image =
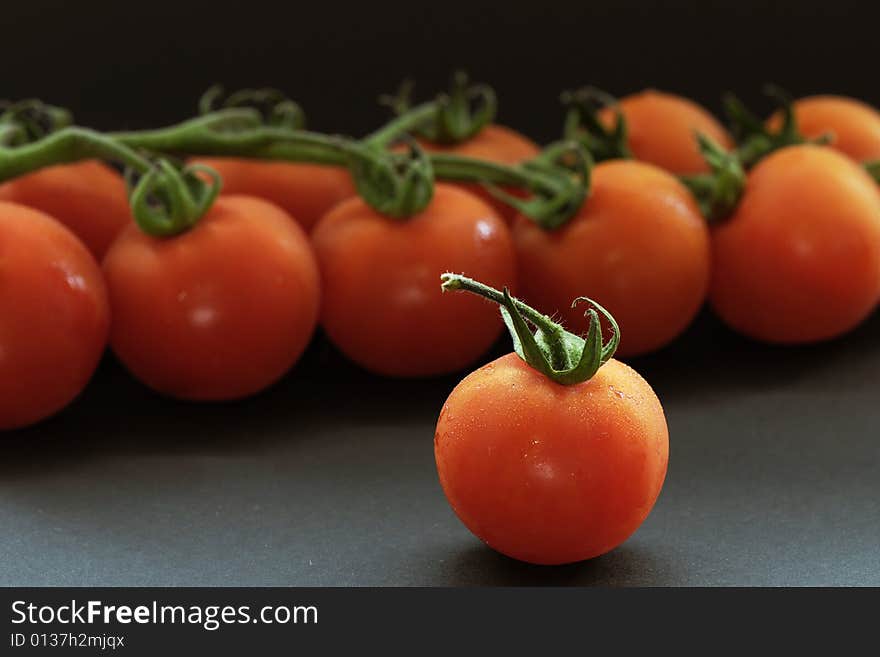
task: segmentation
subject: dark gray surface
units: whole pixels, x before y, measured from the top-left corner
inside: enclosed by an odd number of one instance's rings
[[[1,437],[7,448],[0,472],[0,585],[483,585],[506,584],[699,585],[783,585],[880,584],[880,316],[838,342],[807,348],[773,348],[738,339],[705,314],[686,336],[666,351],[633,363],[654,386],[667,411],[671,437],[670,467],[665,487],[652,515],[628,543],[602,558],[566,567],[533,567],[499,556],[472,537],[455,518],[440,491],[433,460],[432,433],[439,408],[459,377],[417,382],[382,380],[356,370],[319,336],[298,369],[265,395],[241,403],[212,406],[181,404],[158,398],[134,382],[109,358],[84,397],[59,417],[39,427]]]

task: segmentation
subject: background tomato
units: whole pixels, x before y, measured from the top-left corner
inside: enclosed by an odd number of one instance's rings
[[[496,306],[474,297],[442,294],[436,281],[446,271],[462,272],[499,287],[514,287],[516,273],[514,251],[508,228],[488,205],[468,192],[449,185],[437,184],[432,202],[424,211],[407,219],[393,219],[378,214],[357,197],[338,205],[316,226],[312,236],[321,272],[324,292],[321,317],[323,327],[335,345],[351,359],[375,373],[396,376],[427,376],[456,371],[473,362],[492,345],[503,325]]]
[[[470,374],[453,390],[441,412],[435,435],[435,454],[441,485],[455,513],[473,533],[504,555],[536,564],[562,564],[591,558],[611,550],[631,535],[649,514],[661,490],[668,464],[668,433],[663,410],[651,387],[633,370],[612,358],[588,381],[567,387],[553,382],[511,353]]]
[[[655,165],[675,174],[687,174],[708,172],[709,168],[698,149],[695,134],[701,132],[726,149],[733,148],[733,140],[720,122],[705,109],[687,98],[654,90],[647,90],[621,98],[619,104],[629,130],[628,145],[635,158]],[[600,114],[600,119],[610,126],[615,123],[615,112],[613,108],[605,108]]]
[[[210,166],[220,173],[223,180],[222,194],[255,196],[274,203],[286,211],[308,232],[328,210],[338,203],[355,195],[356,191],[348,171],[342,168],[300,163],[259,161],[233,158],[199,158],[197,162]]]
[[[830,146],[859,162],[880,159],[880,112],[868,104],[852,98],[829,95],[821,95],[803,98],[794,102],[793,107],[798,128],[805,137],[814,139],[825,134],[831,134]],[[781,113],[776,113],[768,121],[768,127],[772,130],[778,129],[781,123]]]
[[[95,369],[106,345],[109,324],[109,313],[105,287],[99,267],[82,243],[68,230],[46,214],[24,206],[0,201],[0,430],[25,426],[46,418],[63,408],[82,391]]]
[[[622,331],[618,354],[626,356],[649,352],[668,343],[688,326],[706,298],[710,275],[710,250],[708,229],[691,194],[676,178],[655,166],[631,160],[614,160],[598,164],[593,171],[591,193],[578,214],[559,229],[546,231],[525,217],[519,217],[513,229],[519,267],[521,298],[543,312],[560,317],[569,330],[579,332],[587,330],[582,308],[571,308],[571,299],[586,295],[606,307],[617,320]]]
[[[469,140],[453,145],[437,144],[420,139],[420,143],[427,151],[453,154],[467,157],[476,158],[507,165],[515,165],[536,157],[541,151],[541,147],[527,137],[509,128],[491,123]],[[510,223],[515,217],[516,211],[508,205],[498,200],[479,185],[462,183],[461,187],[475,194],[491,205],[499,215]],[[522,190],[508,189],[509,193],[524,197]]]
[[[718,315],[733,328],[752,337],[773,342],[796,343],[827,339],[848,331],[865,318],[880,300],[880,191],[865,171],[850,159],[826,147],[803,145],[781,149],[762,160],[749,174],[745,192],[735,213],[712,231],[714,267],[710,299]]]
[[[190,231],[166,240],[148,236],[133,225],[117,239],[103,262],[114,318],[110,344],[119,358],[136,377],[154,389],[179,398],[207,400],[240,398],[257,392],[279,379],[297,360],[307,346],[316,324],[319,302],[319,275],[305,232],[283,211],[264,200],[248,197],[220,197],[209,212]]]
[[[95,257],[100,261],[119,232],[132,221],[125,182],[117,172],[99,161],[84,161],[78,163],[52,166],[4,183],[0,187],[0,200],[10,201],[38,209],[48,214],[69,228],[82,241]]]

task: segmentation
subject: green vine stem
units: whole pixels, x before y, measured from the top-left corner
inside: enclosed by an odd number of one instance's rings
[[[746,173],[739,156],[738,152],[729,152],[705,135],[698,133],[697,138],[700,150],[711,169],[710,173],[678,176],[680,180],[689,188],[697,200],[703,215],[710,223],[722,220],[730,216],[738,204],[744,190],[746,181]]]
[[[362,140],[264,125],[258,112],[250,109],[225,109],[159,130],[113,133],[111,137],[129,147],[176,155],[223,156],[323,164],[349,167],[360,196],[379,213],[394,217],[406,217],[421,211],[432,198],[434,177],[450,181],[483,183],[497,196],[548,229],[556,228],[577,212],[586,197],[591,160],[576,143],[566,142],[552,145],[535,160],[516,166],[507,166],[456,155],[426,153],[412,142],[407,152],[391,152],[385,146],[388,135],[383,129]],[[532,195],[525,199],[513,197],[498,186],[512,186],[526,189]]]
[[[109,136],[82,127],[65,127],[38,139],[19,145],[0,145],[0,181],[18,177],[49,166],[95,159],[117,162],[140,177],[130,190],[130,202],[135,219],[146,233],[157,236],[167,236],[179,233],[192,226],[210,207],[219,192],[220,182],[216,172],[208,171],[210,180],[206,182],[198,173],[206,168],[187,167],[179,169],[166,160],[160,160],[155,164],[137,152]]]
[[[864,166],[867,171],[874,179],[880,185],[880,160],[865,162]]]
[[[822,135],[815,139],[807,139],[799,130],[793,107],[793,99],[787,91],[775,85],[767,85],[764,90],[766,95],[776,102],[782,114],[782,124],[775,131],[767,127],[766,123],[750,110],[734,94],[726,94],[723,99],[724,108],[731,125],[731,130],[738,145],[737,153],[740,161],[745,168],[749,169],[762,159],[771,153],[787,146],[806,143],[827,144],[830,140],[830,135]]]
[[[330,135],[264,124],[260,113],[250,108],[220,110],[170,127],[146,131],[112,133],[113,138],[129,147],[182,156],[220,156],[344,166],[350,169],[358,192],[368,204],[382,214],[394,217],[406,217],[421,211],[430,202],[433,192],[433,175],[429,162],[419,148],[403,153],[392,153],[371,143],[336,135]]]
[[[560,98],[567,109],[564,122],[563,134],[565,139],[578,141],[597,162],[612,159],[631,159],[633,155],[628,145],[628,129],[626,121],[616,98],[605,92],[593,87],[585,87],[578,90],[564,92]],[[615,115],[614,123],[610,128],[599,119],[599,112],[606,108],[613,108]]]
[[[441,277],[441,287],[442,291],[459,290],[479,295],[500,305],[502,317],[512,337],[515,352],[529,365],[557,383],[564,385],[574,385],[588,380],[594,376],[600,367],[614,355],[620,340],[620,330],[612,315],[597,303],[585,297],[579,297],[573,301],[572,307],[583,301],[591,306],[585,314],[589,321],[587,336],[581,337],[565,330],[563,326],[510,295],[507,287],[500,291],[461,275],[446,272]],[[605,343],[603,337],[600,314],[611,327],[611,338]],[[535,328],[534,332],[529,327],[529,323]]]
[[[448,93],[439,95],[431,102],[412,107],[411,100],[413,85],[411,81],[405,81],[396,95],[383,97],[379,100],[397,113],[397,118],[368,138],[374,144],[387,146],[405,134],[414,134],[428,141],[438,144],[455,144],[471,139],[495,119],[497,112],[497,98],[493,89],[486,84],[471,84],[466,73],[459,71],[454,74]]]

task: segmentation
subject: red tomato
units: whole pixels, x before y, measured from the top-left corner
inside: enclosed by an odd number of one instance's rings
[[[713,230],[713,276],[710,298],[715,310],[732,328],[752,337],[772,342],[789,343],[813,342],[843,334],[861,322],[880,301],[880,192],[871,177],[852,160],[826,147],[802,145],[780,149],[759,162],[749,175],[745,190],[735,214]]]
[[[690,192],[675,177],[652,165],[630,160],[611,160],[595,166],[590,195],[578,214],[559,229],[548,231],[522,216],[513,227],[518,258],[522,299],[545,312],[562,318],[562,323],[575,332],[586,327],[582,309],[570,307],[572,299],[584,295],[596,300],[611,312],[621,327],[621,343],[617,353],[624,356],[646,353],[666,345],[688,326],[706,298],[710,276],[710,249],[708,229]]]
[[[10,201],[38,209],[48,214],[63,224],[79,237],[96,259],[101,260],[112,242],[122,229],[132,222],[125,182],[119,174],[99,161],[84,161],[78,163],[52,166],[4,183],[0,187],[0,200]]]
[[[222,194],[255,196],[274,203],[286,211],[308,232],[324,214],[341,201],[356,195],[356,191],[348,171],[342,168],[303,163],[272,162],[230,158],[201,158],[196,162],[213,167],[223,179]]]
[[[321,317],[323,327],[336,346],[356,363],[376,373],[393,376],[427,376],[456,371],[475,361],[496,339],[502,326],[497,308],[481,299],[441,293],[436,280],[446,271],[464,272],[490,284],[513,287],[516,272],[514,250],[507,227],[488,205],[473,195],[450,185],[436,184],[433,200],[424,211],[407,219],[393,219],[378,214],[359,198],[350,199],[333,209],[315,228],[312,237],[321,271],[324,292]]]
[[[84,246],[72,233],[46,214],[24,206],[0,201],[0,430],[22,427],[40,421],[68,405],[82,390],[92,375],[103,353],[109,328],[109,312],[105,287],[100,268]]]
[[[110,343],[117,356],[137,378],[155,390],[179,398],[202,400],[234,399],[254,394],[278,380],[298,359],[306,347],[316,324],[319,305],[319,274],[305,233],[286,213],[266,201],[249,197],[221,197],[193,229],[176,237],[161,239],[148,236],[133,225],[118,238],[105,258],[104,266],[114,318]]]
[[[488,125],[472,138],[462,143],[451,145],[438,144],[421,140],[420,144],[428,151],[446,153],[485,160],[506,165],[515,165],[536,157],[541,151],[540,147],[527,137],[506,127],[498,125]],[[498,200],[478,184],[460,183],[461,187],[475,194],[490,204],[502,218],[511,223],[517,212],[510,206]],[[524,197],[522,191],[508,188],[509,193]]]
[[[831,134],[831,147],[860,162],[880,159],[880,112],[872,106],[854,99],[840,96],[824,95],[808,97],[795,101],[793,107],[798,128],[805,137],[813,139],[825,134]],[[781,123],[781,114],[777,113],[768,120],[768,127],[773,130],[778,129]]]
[[[453,390],[441,412],[435,435],[435,454],[441,485],[454,511],[470,530],[494,549],[513,558],[537,564],[562,564],[592,558],[613,549],[627,539],[648,516],[661,490],[668,463],[668,432],[663,410],[651,387],[633,370],[613,358],[585,383],[565,386],[552,381],[511,353],[470,374]]]
[[[726,149],[733,148],[733,140],[721,124],[705,109],[687,98],[654,90],[646,90],[620,99],[619,105],[629,129],[628,145],[635,158],[658,166],[675,174],[688,174],[708,172],[709,168],[699,150],[695,136],[698,132],[706,135]],[[610,126],[615,122],[615,108],[606,108],[600,114],[600,119]]]

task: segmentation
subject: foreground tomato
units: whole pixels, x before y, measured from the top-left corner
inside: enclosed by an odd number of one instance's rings
[[[590,195],[578,214],[560,228],[548,232],[523,216],[518,219],[514,229],[523,298],[533,305],[558,316],[574,330],[583,323],[582,312],[570,307],[571,299],[583,293],[607,307],[620,323],[622,336],[619,354],[628,356],[650,352],[668,343],[688,326],[705,300],[710,278],[710,249],[708,229],[690,192],[670,174],[649,164],[628,160],[611,160],[599,164],[594,168]]]
[[[0,430],[25,426],[46,418],[64,407],[81,392],[94,371],[105,347],[109,325],[109,312],[105,288],[99,267],[81,242],[69,231],[49,216],[30,208],[0,201]]]
[[[497,124],[489,124],[473,137],[461,143],[450,145],[438,144],[421,140],[420,143],[427,151],[453,154],[461,156],[486,160],[500,164],[511,165],[519,164],[535,157],[540,153],[540,147],[528,138],[513,130]],[[506,219],[508,223],[512,222],[516,214],[515,210],[498,200],[479,185],[462,183],[461,187],[475,194],[491,205],[501,217]],[[518,190],[508,189],[510,193],[523,196]]]
[[[515,280],[515,256],[508,228],[486,203],[469,193],[449,185],[437,184],[432,202],[425,210],[405,220],[383,217],[358,198],[341,203],[318,223],[312,236],[322,276],[323,292],[321,322],[333,343],[350,358],[372,372],[393,376],[427,376],[456,371],[476,360],[495,341],[502,326],[496,311],[478,299],[442,296],[436,284],[439,275],[448,270],[464,271],[496,284]]]
[[[619,106],[628,127],[628,146],[635,158],[655,165],[675,174],[706,173],[709,169],[700,152],[695,137],[696,132],[703,134],[727,149],[733,148],[733,140],[724,128],[707,110],[690,100],[676,95],[653,90],[646,90],[620,99]],[[610,126],[614,121],[614,108],[605,108],[600,114],[600,119]]]
[[[131,215],[125,183],[120,175],[102,163],[95,161],[85,161],[78,163],[52,166],[0,185],[0,200],[10,201],[38,209],[48,214],[69,228],[87,247],[99,262],[114,239],[125,226],[131,223]]]
[[[114,318],[110,343],[117,356],[138,379],[158,391],[179,398],[202,400],[234,399],[256,393],[279,379],[299,358],[310,339],[316,324],[319,302],[319,275],[305,233],[286,213],[266,201],[249,197],[220,197],[206,215],[190,231],[168,239],[151,238],[133,225],[118,238],[103,261]]]
[[[215,169],[223,178],[222,194],[255,196],[272,202],[286,211],[308,232],[327,211],[338,203],[357,194],[347,169],[303,163],[271,162],[231,158],[199,158],[197,162]]]
[[[494,549],[516,559],[538,564],[562,564],[591,558],[611,550],[631,535],[648,516],[661,490],[668,463],[668,433],[663,410],[651,387],[633,370],[612,358],[613,347],[603,349],[603,360],[565,385],[556,381],[558,371],[548,376],[516,354],[508,354],[473,372],[457,385],[444,405],[435,430],[435,455],[441,485],[452,507],[465,526]],[[590,329],[602,333],[597,323]]]
[[[772,342],[795,343],[819,341],[845,333],[863,320],[880,301],[880,192],[871,178],[854,161],[826,147],[803,145],[784,148],[766,157],[750,172],[743,195],[733,215],[713,230],[713,277],[710,296],[714,309],[729,326],[752,337]]]
[[[826,135],[831,136],[830,146],[859,162],[880,159],[880,112],[872,106],[854,99],[840,96],[824,95],[802,98],[793,103],[794,116],[799,132],[808,139],[814,139]],[[772,130],[778,129],[782,119],[781,114],[777,113],[768,120],[767,125]]]

